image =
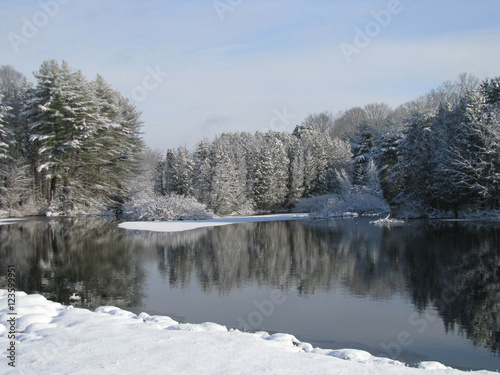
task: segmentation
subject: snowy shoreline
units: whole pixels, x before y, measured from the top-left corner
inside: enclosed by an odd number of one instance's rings
[[[130,230],[138,230],[158,232],[176,232],[185,231],[202,228],[219,226],[244,223],[257,222],[282,221],[297,220],[309,218],[309,214],[305,213],[296,213],[294,214],[278,214],[266,215],[244,216],[224,217],[205,220],[166,221],[129,221],[118,224],[119,228]]]
[[[181,324],[165,316],[150,316],[144,313],[137,315],[119,308],[110,306],[100,307],[94,312],[49,301],[40,295],[17,292],[15,310],[16,337],[13,345],[7,337],[10,317],[6,291],[0,289],[0,346],[5,349],[0,365],[4,374],[36,374],[40,373],[61,374],[94,374],[98,373],[115,374],[161,373],[182,374],[351,374],[412,374],[455,375],[470,373],[479,375],[496,374],[489,371],[462,372],[435,362],[422,362],[419,368],[405,367],[402,363],[388,359],[375,357],[364,351],[351,349],[335,350],[313,348],[309,343],[301,343],[292,335],[279,333],[271,335],[265,332],[246,333],[213,323],[191,324]],[[9,366],[6,350],[9,346],[15,350],[15,368]]]

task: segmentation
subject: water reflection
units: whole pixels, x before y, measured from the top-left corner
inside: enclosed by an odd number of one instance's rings
[[[111,304],[122,307],[140,304],[145,276],[142,266],[137,260],[136,253],[123,234],[116,230],[116,223],[112,220],[85,218],[66,218],[62,219],[38,219],[14,225],[0,226],[0,268],[5,269],[8,264],[16,264],[17,288],[28,293],[38,292],[52,300],[66,304],[70,302],[70,296],[74,293],[80,297],[82,305],[93,308],[103,305]],[[0,279],[0,286],[5,288],[5,279]]]
[[[138,232],[133,236],[139,243],[148,243],[148,247],[156,250],[159,273],[168,279],[171,286],[182,287],[189,284],[195,276],[205,292],[216,290],[221,294],[226,294],[233,289],[253,283],[289,289],[294,287],[299,294],[311,294],[318,290],[330,290],[342,283],[354,295],[378,298],[389,298],[395,293],[405,291],[405,282],[397,257],[383,250],[385,239],[379,228],[365,222],[353,226],[353,222],[340,220],[327,225],[323,222],[300,222],[252,223],[200,230],[167,234],[145,233]]]
[[[487,348],[498,356],[500,352],[500,256],[499,238],[500,230],[482,224],[437,223],[422,227],[408,234],[405,249],[406,271],[413,301],[416,307],[421,310],[431,304],[437,309],[448,331],[457,329],[476,345]]]
[[[370,225],[368,220],[311,221],[243,224],[195,231],[166,234],[136,233],[133,238],[156,250],[159,271],[172,287],[181,288],[188,285],[194,277],[205,292],[215,291],[223,295],[228,294],[232,289],[255,283],[288,290],[293,288],[301,295],[314,294],[317,290],[328,291],[341,286],[354,296],[388,300],[396,295],[408,296],[422,315],[428,307],[435,307],[449,332],[459,330],[476,345],[484,347],[500,355],[500,267],[499,228],[491,225],[438,222],[420,223],[389,228]]]
[[[146,264],[155,263],[158,272],[171,288],[185,288],[194,282],[207,294],[213,293],[223,297],[248,285],[256,285],[296,292],[301,296],[341,289],[356,297],[377,300],[389,300],[397,296],[411,301],[422,315],[431,307],[435,309],[449,331],[460,331],[476,345],[486,348],[496,355],[500,354],[500,272],[499,227],[494,225],[430,222],[387,228],[370,225],[368,219],[348,219],[328,221],[297,221],[241,224],[176,233],[127,232],[116,228],[116,222],[87,218],[83,219],[38,219],[12,225],[0,226],[0,267],[5,270],[7,264],[16,264],[18,288],[28,292],[40,292],[54,300],[68,304],[69,295],[76,293],[82,297],[82,305],[89,307],[110,304],[122,307],[141,306],[148,277],[144,271]],[[0,287],[5,287],[5,276],[0,278]]]

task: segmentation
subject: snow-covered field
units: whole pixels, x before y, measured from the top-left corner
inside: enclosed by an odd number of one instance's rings
[[[39,295],[28,295],[23,292],[16,293],[15,342],[8,339],[10,324],[8,320],[14,316],[9,314],[6,290],[0,290],[0,347],[4,350],[0,362],[0,373],[5,374],[207,374],[359,374],[457,375],[466,373],[432,362],[423,362],[420,369],[404,367],[401,363],[387,359],[374,357],[366,352],[352,349],[334,350],[314,348],[309,344],[299,342],[294,336],[286,334],[247,333],[229,329],[214,323],[192,324],[181,324],[165,316],[150,316],[144,313],[138,315],[110,306],[98,308],[95,312],[51,302]],[[487,371],[478,371],[473,374],[495,374]],[[15,368],[10,366],[9,362],[15,363]]]
[[[120,228],[132,230],[141,230],[159,232],[175,232],[191,230],[200,228],[242,223],[255,222],[280,221],[294,220],[307,218],[310,214],[302,213],[297,213],[295,214],[286,214],[264,215],[250,216],[228,217],[217,218],[208,220],[196,220],[174,221],[143,222],[137,221],[123,222],[118,225]]]

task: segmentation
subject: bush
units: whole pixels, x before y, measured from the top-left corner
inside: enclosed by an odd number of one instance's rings
[[[123,218],[127,220],[154,221],[179,220],[205,220],[213,218],[213,214],[207,210],[206,206],[198,202],[194,198],[176,195],[158,196],[154,195],[150,196],[139,196],[134,197],[125,204],[123,208]]]
[[[345,195],[333,194],[329,195],[317,196],[303,199],[298,202],[293,210],[295,212],[302,212],[309,213],[313,217],[325,218],[345,215],[355,213],[359,214],[370,213],[381,213],[390,212],[390,207],[381,197],[362,190],[357,190]]]

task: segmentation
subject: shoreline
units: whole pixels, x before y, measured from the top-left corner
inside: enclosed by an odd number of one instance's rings
[[[497,373],[484,370],[470,372],[453,369],[436,362],[421,362],[419,368],[407,367],[400,362],[385,358],[375,357],[366,351],[351,349],[336,350],[313,348],[310,344],[300,342],[291,334],[279,333],[271,335],[266,332],[247,333],[210,322],[200,324],[180,323],[166,316],[151,316],[145,313],[137,315],[113,306],[100,307],[93,312],[82,308],[76,308],[49,301],[41,295],[16,292],[16,338],[13,345],[16,352],[16,369],[5,363],[6,355],[0,363],[6,374],[15,374],[20,370],[29,373],[65,374],[70,368],[74,374],[106,373],[111,374],[137,373],[220,374],[276,374],[358,374],[457,375],[464,374],[491,375]],[[0,290],[0,346],[7,348],[10,343],[7,338],[9,309],[6,290]]]
[[[261,222],[280,221],[301,220],[310,218],[308,213],[297,213],[295,214],[274,214],[264,215],[242,216],[223,217],[206,220],[165,221],[126,221],[118,224],[118,228],[129,230],[136,230],[158,232],[180,232],[203,228],[236,224]]]

